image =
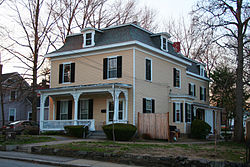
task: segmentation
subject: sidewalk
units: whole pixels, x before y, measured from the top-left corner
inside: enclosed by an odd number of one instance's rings
[[[42,155],[31,154],[27,153],[19,152],[14,152],[0,151],[0,158],[7,159],[30,162],[42,164],[59,166],[66,167],[137,167],[135,166],[120,164],[113,163],[107,162],[98,161],[83,159],[79,159],[67,157],[52,156]]]

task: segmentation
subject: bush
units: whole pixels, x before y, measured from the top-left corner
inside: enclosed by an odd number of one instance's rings
[[[42,135],[65,135],[64,131],[45,131],[40,134]]]
[[[28,135],[39,135],[39,129],[38,129],[35,127],[29,127],[31,128],[24,129],[21,133],[21,134]]]
[[[134,125],[130,124],[115,123],[114,126],[115,140],[122,141],[127,141],[131,139],[134,135],[137,129]],[[102,127],[104,132],[106,135],[108,139],[113,140],[113,124],[109,124],[111,125],[105,125]]]
[[[85,130],[85,137],[84,135],[85,139],[88,133],[88,127],[85,127],[84,129],[84,125],[71,125],[69,126],[64,126],[64,128],[66,132],[67,135],[79,138],[83,138],[83,134]]]
[[[211,126],[205,122],[201,120],[197,119],[193,121],[192,120],[191,129],[191,137],[201,139],[205,139],[208,134],[209,134],[211,130]]]

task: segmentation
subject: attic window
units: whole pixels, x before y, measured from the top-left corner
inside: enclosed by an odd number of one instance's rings
[[[168,51],[168,45],[167,38],[166,38],[162,36],[161,37],[161,49],[165,51]]]
[[[205,76],[205,70],[204,66],[200,65],[200,76],[206,77]]]
[[[84,41],[83,42],[83,47],[90,47],[95,45],[94,38],[95,32],[93,31],[87,31],[89,32],[85,32],[83,35],[84,40],[83,38]]]

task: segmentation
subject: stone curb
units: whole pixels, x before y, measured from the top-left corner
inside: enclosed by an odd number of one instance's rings
[[[63,167],[90,167],[90,165],[86,165],[82,164],[84,165],[73,164],[69,164],[58,162],[49,161],[37,159],[25,158],[15,157],[1,156],[0,154],[0,158],[5,159],[14,160],[27,162],[38,163],[38,164],[51,165]]]

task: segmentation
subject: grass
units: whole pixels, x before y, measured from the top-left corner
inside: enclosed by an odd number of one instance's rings
[[[67,144],[63,144],[50,146],[43,146],[45,147],[61,149],[67,150],[82,151],[98,152],[113,153],[126,154],[124,153],[142,154],[146,154],[162,156],[183,156],[191,158],[204,158],[212,160],[218,160],[225,161],[223,160],[238,162],[243,162],[245,154],[245,148],[244,144],[239,144],[231,142],[223,142],[217,143],[217,149],[215,153],[215,148],[212,143],[208,144],[176,144],[170,143],[150,144],[140,143],[114,142],[110,141],[96,142],[89,142],[85,141],[83,142],[79,142]]]
[[[0,145],[18,145],[27,144],[36,143],[45,142],[57,140],[55,138],[43,136],[39,136],[25,135],[17,135],[15,140],[12,140],[4,141],[4,136],[0,136]]]

